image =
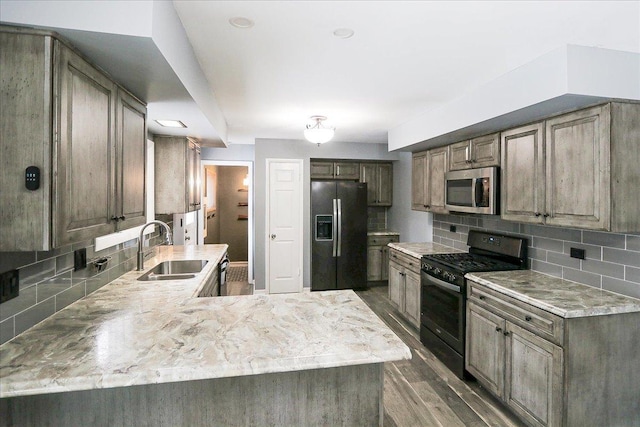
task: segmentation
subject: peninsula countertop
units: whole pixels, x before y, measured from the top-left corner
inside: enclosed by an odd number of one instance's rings
[[[465,277],[489,288],[564,318],[572,318],[635,312],[640,312],[640,300],[593,287],[529,270],[517,270],[513,271],[504,271],[468,273]]]
[[[145,271],[162,261],[176,259],[209,259],[209,264],[192,280],[144,282],[136,280],[143,272],[129,272],[0,346],[0,397],[8,397],[250,375],[386,362],[411,358],[409,349],[366,305],[354,292],[349,290],[292,294],[202,298],[195,297],[226,250],[226,245],[205,245],[192,247],[159,247],[157,256],[145,262]]]
[[[390,243],[387,245],[391,248],[399,251],[415,258],[420,258],[424,255],[444,253],[449,253],[464,252],[458,249],[440,244],[431,242],[402,242],[398,243]]]

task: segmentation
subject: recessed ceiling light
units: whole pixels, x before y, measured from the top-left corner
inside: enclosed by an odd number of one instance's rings
[[[336,29],[333,33],[335,37],[346,39],[352,37],[354,34],[354,30],[347,28],[338,28],[340,29]]]
[[[237,28],[246,29],[250,28],[254,26],[254,22],[250,19],[243,17],[234,17],[229,19],[229,23],[233,26]]]
[[[162,126],[167,127],[182,128],[186,128],[187,126],[182,122],[178,120],[164,120],[160,119],[155,121]]]

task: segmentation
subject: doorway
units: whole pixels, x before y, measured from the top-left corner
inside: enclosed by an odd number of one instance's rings
[[[248,283],[254,284],[253,267],[253,179],[253,162],[202,160],[203,192],[203,226],[204,244],[216,244],[223,243],[229,245],[228,253],[231,263],[229,272],[240,273]]]

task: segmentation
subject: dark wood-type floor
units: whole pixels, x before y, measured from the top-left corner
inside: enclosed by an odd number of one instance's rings
[[[385,364],[384,395],[384,425],[392,427],[426,426],[441,426],[445,427],[458,426],[522,426],[523,424],[476,382],[461,381],[420,343],[418,331],[408,324],[389,303],[387,286],[376,286],[357,293],[367,304],[411,349],[413,359]]]

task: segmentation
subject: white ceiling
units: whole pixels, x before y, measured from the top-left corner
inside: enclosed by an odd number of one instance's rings
[[[331,125],[336,127],[335,141],[384,143],[389,130],[427,110],[436,108],[560,46],[574,44],[635,52],[640,52],[640,1],[495,1],[473,1],[467,2],[423,1],[183,1],[173,0],[175,8],[227,122],[229,143],[253,143],[256,138],[300,139],[309,115],[327,115]],[[237,29],[228,23],[229,18],[239,16],[256,21],[252,29]],[[356,34],[350,39],[338,39],[332,33],[337,28],[352,28]]]

